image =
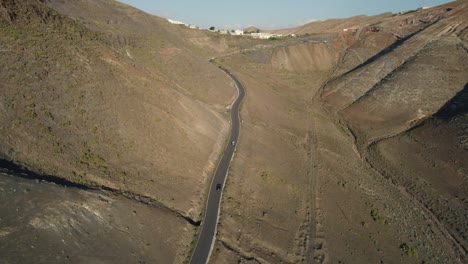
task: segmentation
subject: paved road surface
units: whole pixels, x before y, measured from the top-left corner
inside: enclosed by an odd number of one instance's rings
[[[231,135],[221,160],[215,172],[215,174],[209,190],[209,194],[204,217],[202,221],[202,228],[194,251],[190,261],[191,264],[204,264],[208,262],[214,243],[215,239],[222,194],[223,188],[220,190],[216,190],[216,185],[219,184],[224,187],[225,182],[233,154],[238,141],[240,130],[240,123],[239,110],[241,102],[245,95],[245,90],[241,83],[226,69],[219,67],[222,70],[233,79],[236,84],[239,93],[237,98],[232,105],[231,112]],[[235,145],[230,144],[235,140]]]

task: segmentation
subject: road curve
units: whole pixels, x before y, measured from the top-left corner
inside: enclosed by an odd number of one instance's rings
[[[206,264],[208,261],[215,241],[216,233],[223,190],[232,158],[239,138],[240,130],[240,114],[239,116],[240,105],[245,95],[245,90],[240,81],[225,68],[217,66],[223,71],[235,82],[238,91],[238,95],[231,108],[231,134],[222,157],[216,169],[210,188],[204,217],[201,224],[201,231],[196,244],[194,251],[190,260],[190,264]],[[222,185],[221,190],[216,190],[217,183]],[[234,146],[230,143],[234,141]]]

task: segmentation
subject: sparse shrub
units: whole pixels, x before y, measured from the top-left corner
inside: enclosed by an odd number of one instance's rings
[[[374,209],[372,209],[370,214],[373,220],[378,223],[381,224],[386,224],[388,223],[386,219],[381,216],[378,210]]]
[[[124,181],[127,175],[126,176],[126,172],[121,172],[117,173],[117,179],[121,181]]]
[[[267,171],[262,171],[261,175],[260,173],[260,177],[261,177],[263,181],[269,181],[271,177],[270,176]]]
[[[104,165],[106,164],[104,160],[104,159],[93,153],[89,147],[84,147],[81,151],[81,163],[86,166],[89,167],[89,165],[93,165],[96,167],[105,167]]]
[[[99,166],[99,167],[98,169],[100,174],[107,175],[108,173],[107,167],[103,166]]]
[[[64,147],[58,142],[53,142],[52,145],[53,143],[53,147],[56,154],[64,154]]]
[[[42,114],[43,116],[52,121],[54,120],[54,118],[51,112],[49,111],[43,111]]]
[[[24,116],[28,118],[33,119],[37,117],[37,113],[31,108],[29,108],[23,113],[23,117]]]
[[[40,128],[40,131],[46,136],[50,138],[54,138],[56,136],[53,134],[52,127],[42,127],[44,128]]]
[[[88,182],[88,181],[85,176],[85,175],[82,174],[74,171],[72,172],[75,180],[77,182],[80,184],[86,185]]]
[[[71,121],[69,119],[68,121],[64,121],[59,124],[59,128],[60,127],[70,126],[71,125]]]
[[[0,28],[0,35],[6,36],[7,37],[11,37],[15,39],[18,39],[22,35],[20,30],[18,30],[12,27],[4,27]]]
[[[418,254],[415,248],[412,247],[405,243],[404,243],[400,245],[400,249],[408,256],[414,257],[418,257]]]

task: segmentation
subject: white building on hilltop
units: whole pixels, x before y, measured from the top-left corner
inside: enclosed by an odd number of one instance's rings
[[[173,24],[182,25],[186,25],[186,24],[182,22],[169,19],[167,19],[167,21]]]
[[[191,29],[199,29],[199,27],[195,25],[185,23],[180,21],[176,21],[171,19],[168,19],[166,20],[172,24],[179,25],[183,25]]]
[[[261,33],[253,33],[249,34],[254,38],[263,39],[278,38],[283,36],[280,34]]]
[[[236,30],[230,34],[234,35],[244,35],[244,34],[243,30],[240,30],[238,29]]]

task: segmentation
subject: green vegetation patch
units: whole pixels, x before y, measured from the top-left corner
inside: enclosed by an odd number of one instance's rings
[[[388,224],[387,220],[382,216],[381,215],[379,211],[375,209],[372,209],[370,213],[371,216],[374,221],[380,224]]]
[[[77,183],[85,185],[89,185],[90,184],[88,180],[87,180],[85,175],[78,172],[72,171],[74,179]]]
[[[71,126],[72,122],[69,120],[65,121],[64,121],[58,124],[60,125],[57,126],[61,127],[64,127]]]
[[[232,208],[236,208],[240,207],[240,203],[232,197],[228,197],[227,200],[228,205]]]
[[[54,119],[54,117],[50,111],[43,111],[42,114],[45,118],[50,120],[53,121]]]
[[[91,166],[95,167],[99,167],[101,172],[104,172],[101,170],[105,170],[106,166],[105,167],[106,163],[105,160],[99,156],[93,153],[89,147],[88,146],[84,146],[81,151],[80,159],[80,163],[83,165],[87,168],[91,167]]]
[[[33,119],[37,117],[37,113],[33,110],[35,109],[29,108],[28,108],[23,112],[23,116],[30,119]]]
[[[414,248],[406,243],[402,243],[400,246],[400,248],[407,256],[416,257],[416,258],[418,257],[418,253],[415,248]]]
[[[7,27],[0,27],[0,35],[6,37],[10,37],[16,39],[21,38],[19,37],[23,35],[22,34],[21,30],[19,30],[10,26],[5,26]]]

